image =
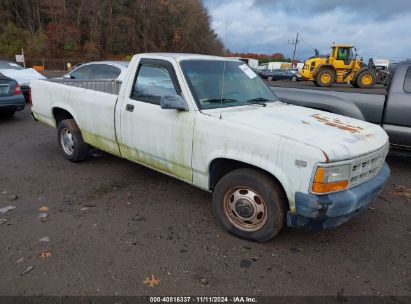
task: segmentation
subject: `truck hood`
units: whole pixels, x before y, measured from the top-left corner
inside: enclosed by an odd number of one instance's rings
[[[36,79],[46,79],[46,77],[42,75],[35,70],[31,68],[27,68],[29,69],[18,70],[12,69],[1,69],[0,72],[4,75],[10,78],[14,79],[21,85],[25,85],[29,86],[31,80]]]
[[[384,146],[388,142],[388,137],[385,131],[380,127],[376,125],[355,119],[322,111],[277,102],[275,103],[267,103],[266,108],[258,105],[218,109],[210,110],[216,114],[221,112],[222,119],[230,122],[248,126],[262,132],[266,132],[288,138],[322,150],[327,156],[330,161],[338,161],[353,158],[376,150]]]

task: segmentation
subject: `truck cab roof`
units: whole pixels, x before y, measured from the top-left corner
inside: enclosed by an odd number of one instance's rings
[[[225,57],[210,55],[193,54],[189,53],[163,53],[159,52],[161,53],[146,53],[135,55],[137,56],[146,57],[144,58],[153,57],[157,57],[170,58],[176,60],[174,61],[179,61],[188,59],[195,60],[219,60],[226,61],[224,60],[231,61],[240,61],[236,58]]]

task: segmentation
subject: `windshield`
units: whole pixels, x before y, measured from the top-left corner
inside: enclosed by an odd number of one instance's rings
[[[201,60],[186,60],[181,62],[182,69],[187,80],[193,95],[200,109],[210,109],[224,107],[241,106],[254,103],[259,103],[264,104],[267,102],[277,101],[278,99],[275,95],[259,77],[245,64],[241,62],[233,61]],[[224,71],[224,62],[225,64],[225,74]]]
[[[24,68],[19,65],[15,63],[11,62],[4,61],[0,61],[0,69],[8,69],[21,70]]]

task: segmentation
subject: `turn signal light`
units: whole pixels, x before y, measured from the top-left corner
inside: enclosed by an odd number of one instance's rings
[[[312,186],[312,192],[317,193],[326,193],[339,191],[348,188],[349,184],[349,177],[351,168],[350,165],[339,165],[341,166],[323,167],[319,167],[317,168]]]
[[[312,191],[316,193],[324,193],[333,192],[346,189],[348,186],[348,180],[343,180],[345,181],[341,181],[332,183],[322,184],[324,183],[318,183],[314,182],[312,187]]]

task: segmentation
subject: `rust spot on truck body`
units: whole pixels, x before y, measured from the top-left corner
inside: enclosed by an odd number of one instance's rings
[[[325,116],[323,116],[319,114],[310,115],[318,121],[328,126],[334,127],[352,133],[359,133],[364,129],[360,127],[347,124],[336,118],[337,119],[332,119]]]

